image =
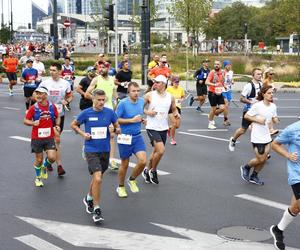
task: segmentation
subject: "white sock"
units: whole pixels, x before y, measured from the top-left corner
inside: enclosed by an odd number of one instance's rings
[[[296,215],[292,215],[289,210],[288,208],[283,214],[283,215],[280,221],[277,226],[278,226],[278,228],[282,231],[284,231],[291,222],[295,219]]]
[[[94,211],[99,208],[101,207],[99,205],[95,205],[94,207]]]

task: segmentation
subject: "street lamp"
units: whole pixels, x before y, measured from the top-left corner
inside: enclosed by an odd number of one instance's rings
[[[245,46],[244,44],[245,48],[245,57],[247,55],[248,51],[248,42],[247,38],[248,28],[248,24],[246,23],[244,23],[244,27],[245,39],[244,37],[245,41]]]

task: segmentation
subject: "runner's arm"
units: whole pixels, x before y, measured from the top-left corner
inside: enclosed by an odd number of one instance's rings
[[[172,96],[171,105],[171,109],[174,116],[174,117],[179,118],[180,118],[180,114],[178,112],[176,105],[174,96]]]
[[[97,79],[95,78],[94,77],[91,83],[88,88],[84,94],[84,97],[87,99],[92,100],[92,92],[95,88],[97,83]]]
[[[78,121],[77,120],[73,120],[71,124],[71,128],[77,133],[82,136],[85,140],[89,140],[91,139],[91,135],[87,133],[86,133],[82,130],[80,129],[79,125],[80,125]]]
[[[296,162],[298,161],[298,156],[296,152],[290,153],[286,150],[284,146],[281,144],[275,139],[272,143],[271,145],[273,150],[280,155],[291,161]]]

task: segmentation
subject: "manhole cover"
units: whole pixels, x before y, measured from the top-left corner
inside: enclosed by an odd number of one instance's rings
[[[271,238],[269,231],[262,229],[254,227],[246,226],[232,226],[234,227],[229,227],[223,228],[217,231],[217,235],[222,238],[224,238],[231,241],[252,241],[254,242],[265,241]]]

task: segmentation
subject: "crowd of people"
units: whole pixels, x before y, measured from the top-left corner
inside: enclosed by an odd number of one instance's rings
[[[17,81],[16,74],[18,67],[22,67],[21,81],[24,85],[26,113],[24,123],[32,127],[31,140],[31,149],[34,154],[35,186],[42,187],[49,171],[53,171],[53,165],[56,161],[58,177],[67,174],[61,163],[61,134],[64,128],[65,116],[70,107],[75,91],[81,96],[79,103],[80,112],[71,123],[72,129],[84,139],[82,153],[87,162],[88,170],[92,177],[87,194],[83,199],[87,213],[92,214],[93,221],[97,223],[103,220],[102,212],[100,208],[101,198],[101,186],[104,174],[108,168],[118,171],[118,184],[116,191],[120,199],[128,196],[125,185],[125,181],[130,159],[134,155],[138,160],[130,174],[127,183],[132,193],[139,192],[137,179],[141,174],[146,183],[159,184],[157,169],[164,154],[168,136],[171,145],[176,145],[176,129],[180,128],[182,103],[185,98],[185,91],[180,85],[180,78],[173,73],[166,55],[154,55],[152,60],[148,65],[148,88],[142,97],[141,89],[138,83],[132,81],[131,63],[126,52],[115,70],[104,54],[100,54],[95,64],[86,69],[87,74],[80,82],[78,86],[74,86],[75,70],[70,57],[65,57],[65,63],[53,62],[49,68],[50,78],[44,79],[45,68],[40,58],[40,53],[32,54],[32,50],[28,49],[21,58],[17,59],[12,51],[8,51],[8,57],[4,59],[2,64],[9,80],[9,94],[13,96],[13,87]],[[269,68],[263,72],[260,68],[253,68],[252,79],[244,86],[239,100],[244,104],[241,126],[230,138],[228,148],[231,153],[235,150],[237,139],[251,127],[251,140],[255,157],[240,167],[241,177],[244,181],[261,186],[265,184],[258,175],[269,158],[271,148],[288,159],[289,184],[292,186],[293,196],[290,207],[284,214],[278,225],[270,228],[276,249],[284,249],[283,232],[300,211],[300,178],[298,154],[300,150],[300,122],[295,123],[284,130],[276,139],[271,138],[279,132],[274,126],[279,122],[276,105],[273,101],[273,95],[276,90],[273,84],[274,69]],[[232,87],[234,83],[232,65],[227,59],[223,63],[219,60],[214,61],[213,69],[209,69],[210,60],[204,59],[201,67],[194,73],[196,96],[191,95],[187,102],[191,106],[197,101],[196,112],[204,112],[202,108],[207,98],[211,107],[208,116],[208,129],[216,130],[215,117],[223,113],[225,127],[230,125],[230,104],[232,100]],[[141,132],[143,124],[153,148],[148,156],[144,138]],[[120,165],[115,160],[115,150],[117,144],[119,151]],[[289,150],[284,149],[283,144],[289,145]]]

